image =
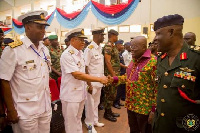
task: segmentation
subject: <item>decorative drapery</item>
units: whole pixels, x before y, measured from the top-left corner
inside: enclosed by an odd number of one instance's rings
[[[116,5],[112,5],[108,6],[98,3],[94,1],[90,1],[92,2],[91,7],[91,9],[93,13],[99,20],[108,25],[117,25],[123,22],[130,17],[131,14],[133,13],[137,6],[139,2],[139,0],[129,0],[128,3],[124,4],[124,3]]]
[[[12,28],[2,28],[4,32],[5,35],[9,33],[11,30],[12,32]]]
[[[89,11],[90,5],[90,1],[81,11],[77,11],[73,13],[67,14],[65,11],[58,8],[56,8],[56,14],[57,12],[56,16],[57,20],[61,25],[62,26],[66,28],[71,29],[76,27],[81,24],[86,17]]]
[[[84,21],[88,14],[90,7],[92,12],[97,18],[97,19],[104,23],[108,25],[118,25],[127,20],[134,11],[136,8],[139,2],[139,0],[130,0],[126,3],[123,3],[115,5],[104,5],[91,0],[84,6],[82,10],[74,12],[69,14],[67,13],[63,10],[59,8],[56,8],[50,15],[46,17],[47,22],[48,22],[50,25],[54,17],[55,12],[57,20],[61,26],[62,26],[69,29],[75,28],[81,24]],[[20,22],[13,18],[12,20],[13,22],[13,30],[19,34],[23,34],[24,32],[24,28],[21,22]]]

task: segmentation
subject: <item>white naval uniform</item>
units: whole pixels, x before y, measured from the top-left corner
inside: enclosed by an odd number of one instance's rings
[[[85,73],[85,63],[83,58],[83,54],[82,50],[78,50],[74,48],[74,47],[70,45],[63,53],[61,56],[60,62],[61,66],[62,73],[61,86],[60,93],[60,97],[62,104],[62,109],[65,122],[65,129],[66,133],[82,133],[82,126],[81,119],[85,101],[86,97],[86,85],[85,81],[79,80],[74,78],[71,73],[74,72],[78,71],[84,73]]]
[[[85,64],[88,68],[88,71],[90,75],[99,77],[104,76],[104,57],[102,54],[102,49],[100,45],[98,46],[93,40],[90,45],[85,49],[84,54]],[[91,82],[92,87],[93,85],[93,90],[92,95],[89,93],[87,93],[86,108],[86,117],[85,122],[88,126],[89,124],[93,125],[96,123],[98,123],[98,106],[100,102],[100,100],[101,90],[103,86],[104,85],[98,82]]]
[[[132,59],[132,55],[130,51],[129,53],[126,49],[122,54],[125,64],[127,67],[129,65]]]
[[[0,78],[9,81],[11,89],[14,105],[19,117],[19,122],[12,125],[14,133],[50,133],[50,124],[52,112],[51,111],[51,103],[49,85],[49,70],[47,64],[44,59],[44,54],[50,61],[49,50],[43,44],[42,42],[39,43],[38,50],[28,37],[26,37],[21,40],[23,44],[14,48],[9,47],[9,46],[4,49],[2,56],[0,60]],[[40,55],[39,57],[30,46],[32,46]]]

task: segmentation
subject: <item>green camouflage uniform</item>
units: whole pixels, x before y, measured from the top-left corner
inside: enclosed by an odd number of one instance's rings
[[[111,64],[114,71],[117,77],[118,76],[120,75],[120,64],[119,53],[115,45],[110,42],[109,42],[107,43],[106,43],[103,49],[103,53],[104,55],[107,54],[111,56]],[[113,85],[114,84],[104,87],[105,98],[104,103],[105,109],[110,109],[114,100],[115,100],[117,91],[117,85]],[[105,76],[112,75],[109,72],[105,62],[104,63],[104,72]]]
[[[50,46],[47,48],[49,48],[51,59],[52,66],[58,71],[61,72],[60,59],[62,52],[62,50],[58,48],[56,50],[54,47]],[[56,80],[58,79],[59,75],[58,75],[52,71],[50,74],[50,77]]]

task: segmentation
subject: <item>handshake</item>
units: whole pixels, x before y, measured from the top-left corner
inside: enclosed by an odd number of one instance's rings
[[[106,76],[100,77],[100,83],[104,84],[106,86],[112,84],[125,84],[126,80],[126,75],[118,76],[114,76],[112,77],[110,75]]]

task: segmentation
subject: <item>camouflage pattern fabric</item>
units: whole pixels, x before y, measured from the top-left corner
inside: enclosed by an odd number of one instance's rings
[[[62,52],[62,50],[58,48],[57,49],[51,46],[47,47],[49,48],[49,51],[50,53],[52,66],[58,71],[61,72],[60,59]],[[58,75],[52,71],[50,74],[50,77],[56,80],[58,79],[59,75]]]
[[[120,75],[120,67],[121,69],[120,64],[119,53],[116,47],[113,43],[109,42],[107,43],[106,43],[103,49],[103,55],[107,54],[110,55],[111,55],[111,64],[114,71],[117,77],[118,76]],[[105,96],[104,105],[105,109],[110,109],[112,105],[114,100],[115,100],[117,92],[117,85],[110,85],[105,87],[104,86]],[[105,76],[112,75],[109,72],[105,62],[104,63],[104,72]]]

